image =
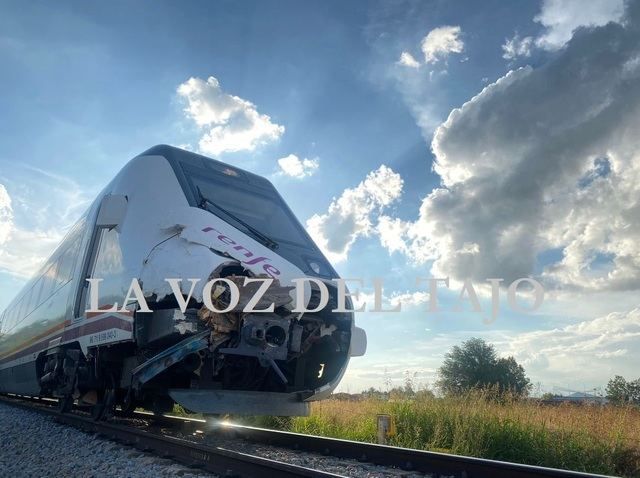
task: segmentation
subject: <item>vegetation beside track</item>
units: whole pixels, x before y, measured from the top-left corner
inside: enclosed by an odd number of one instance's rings
[[[595,473],[640,477],[640,411],[637,407],[607,406],[547,405],[534,400],[511,399],[493,400],[480,393],[471,393],[461,397],[436,398],[428,395],[410,399],[400,398],[387,400],[378,398],[352,399],[331,399],[312,404],[311,416],[291,418],[260,417],[242,420],[248,424],[302,433],[369,442],[376,442],[376,414],[389,414],[394,418],[396,434],[390,438],[388,444],[398,446]]]

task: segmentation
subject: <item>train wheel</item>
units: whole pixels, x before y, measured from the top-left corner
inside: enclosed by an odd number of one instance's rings
[[[91,414],[92,418],[94,421],[98,421],[102,420],[104,413],[104,408],[103,398],[100,398],[98,402],[99,403],[94,404],[91,409]]]
[[[73,396],[71,395],[64,395],[66,396],[60,398],[58,404],[58,412],[62,414],[67,413],[72,409],[74,402]]]
[[[134,392],[130,389],[125,396],[121,406],[121,413],[126,417],[131,417],[137,405],[137,403],[134,396]]]
[[[107,420],[113,416],[115,411],[116,385],[115,379],[112,374],[109,374],[107,378],[108,385],[105,390],[98,391],[98,401],[92,408],[92,412],[91,414],[94,421]]]
[[[169,396],[160,395],[156,395],[153,399],[151,410],[155,416],[161,416],[172,411],[173,410],[174,402]]]
[[[62,376],[63,385],[59,387],[63,389],[58,391],[62,393],[62,395],[59,399],[58,406],[58,410],[60,414],[68,413],[73,407],[74,403],[73,390],[75,389],[77,382],[77,371],[74,369],[71,376],[65,375]]]

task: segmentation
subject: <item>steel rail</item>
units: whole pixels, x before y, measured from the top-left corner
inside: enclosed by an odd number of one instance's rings
[[[208,432],[268,445],[321,454],[332,457],[351,459],[383,466],[396,467],[404,470],[449,477],[464,478],[611,478],[611,476],[493,460],[406,448],[382,445],[261,428],[222,422],[169,415],[156,416],[147,412],[135,412],[134,417],[154,420],[158,424],[175,427],[179,424]],[[36,398],[22,397],[28,400],[42,401]]]
[[[404,470],[450,477],[465,478],[612,478],[609,476],[530,465],[420,450],[302,434],[221,422],[215,427],[205,420],[167,415],[155,418],[160,422],[170,426],[172,422],[180,421],[185,425],[258,443],[321,454],[338,458],[353,459],[378,465],[400,468]],[[149,418],[150,413],[136,412],[135,416]]]
[[[611,478],[601,475],[530,465],[435,452],[359,442],[355,441],[317,436],[235,425],[229,425],[235,432],[236,437],[282,447],[292,448],[297,450],[315,452],[340,458],[350,458],[379,465],[398,467],[405,470],[457,478],[584,478],[588,477]]]
[[[157,434],[136,428],[102,421],[95,421],[88,417],[72,413],[59,414],[53,407],[38,407],[31,404],[39,400],[20,401],[2,398],[2,402],[50,416],[57,422],[122,443],[132,446],[143,451],[152,453],[196,468],[201,469],[229,478],[259,477],[272,476],[287,478],[338,478],[343,476],[335,474],[269,459],[219,447],[202,445],[186,440]]]

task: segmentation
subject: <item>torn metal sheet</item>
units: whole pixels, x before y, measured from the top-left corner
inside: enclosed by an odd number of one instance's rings
[[[281,286],[277,279],[272,281],[268,288],[259,298],[253,309],[260,311],[268,308],[272,306],[275,308],[283,307],[291,303],[293,300],[290,293],[294,288],[293,286]],[[239,292],[239,298],[238,302],[233,309],[234,312],[243,312],[250,300],[257,296],[258,291],[263,285],[263,281],[253,281],[245,284],[246,276],[232,275],[224,278],[235,284]],[[231,300],[230,292],[227,285],[223,282],[218,282],[212,289],[211,296],[212,302],[218,310],[223,310],[229,307]]]
[[[204,349],[209,346],[209,332],[206,331],[201,333],[191,336],[166,349],[132,370],[132,385],[137,388],[174,364],[180,362],[188,355]]]
[[[255,277],[270,276],[277,280],[284,286],[293,285],[292,280],[306,277],[305,273],[275,252],[240,231],[213,214],[198,208],[189,208],[178,218],[169,215],[162,224],[157,225],[163,233],[164,238],[158,241],[144,261],[139,275],[145,296],[154,297],[158,300],[172,294],[171,286],[163,279],[168,277],[182,279],[181,288],[183,295],[188,294],[191,288],[190,279],[199,279],[193,291],[193,297],[201,301],[204,286],[214,271],[225,265],[238,264]],[[304,305],[308,305],[311,295],[311,288],[308,282],[304,282]],[[285,307],[294,308],[295,292],[292,288],[289,292],[291,300]]]

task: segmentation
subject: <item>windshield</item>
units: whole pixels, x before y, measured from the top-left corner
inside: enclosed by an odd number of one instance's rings
[[[268,181],[257,183],[255,179],[238,174],[230,174],[224,171],[235,171],[228,169],[219,173],[183,165],[183,170],[190,188],[199,205],[263,244],[275,250],[275,252],[295,265],[308,274],[329,277],[336,276],[335,272],[325,259],[283,200]]]
[[[279,242],[286,241],[302,246],[312,247],[295,219],[290,216],[284,207],[280,198],[274,195],[262,194],[247,188],[241,188],[238,184],[230,185],[220,181],[202,177],[191,177],[192,184],[201,194],[203,199],[207,199],[232,215],[222,213],[220,217],[231,223],[240,223],[240,229],[245,229],[240,222],[244,222],[264,235]],[[237,217],[241,221],[234,221],[233,215]],[[214,208],[212,212],[218,215]],[[233,224],[236,228],[239,224]]]
[[[246,231],[250,233],[261,242],[268,247],[272,249],[276,249],[279,247],[278,243],[227,209],[203,195],[200,188],[196,187],[198,194],[198,200],[199,207],[205,208],[213,207],[236,223],[242,226]]]

